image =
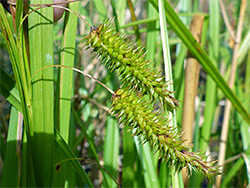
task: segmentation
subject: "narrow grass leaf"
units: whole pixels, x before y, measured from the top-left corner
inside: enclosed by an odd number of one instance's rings
[[[160,186],[156,172],[156,168],[153,162],[154,161],[153,158],[151,150],[148,142],[147,142],[144,144],[143,145],[139,143],[138,139],[139,138],[135,136],[134,139],[136,146],[137,151],[140,161],[144,177],[144,181],[147,188],[156,187],[160,187]]]
[[[22,107],[22,112],[24,116],[24,123],[27,124],[28,124],[29,120],[26,118],[28,118],[27,109],[28,108],[26,103],[25,103],[25,99],[27,99],[26,102],[29,102],[28,101],[28,94],[27,90],[23,90],[25,84],[26,84],[24,79],[22,83],[22,80],[21,74],[25,74],[19,69],[20,62],[21,60],[19,55],[19,51],[16,43],[18,43],[17,39],[15,42],[11,27],[8,21],[7,17],[3,8],[2,4],[0,4],[0,28],[3,33],[3,37],[5,41],[6,46],[9,56],[12,66],[12,67],[15,77],[18,90],[19,93],[22,93],[22,95],[19,95]]]
[[[166,80],[172,83],[172,69],[170,52],[168,40],[168,35],[166,17],[164,7],[164,0],[160,0],[158,1],[159,9],[159,14],[160,26],[162,42],[162,46],[164,59],[165,77]],[[181,172],[176,172],[174,168],[171,170],[172,176],[172,186],[175,188],[183,187],[183,180],[181,174]],[[170,120],[169,126],[176,127],[177,127],[176,117],[176,113],[174,108],[169,114],[169,118]],[[171,84],[169,86],[169,90],[172,91],[173,91],[173,85]],[[171,93],[172,97],[174,97],[173,93],[172,95]],[[180,177],[179,175],[180,173]]]
[[[227,187],[227,186],[230,182],[232,179],[238,172],[242,167],[244,164],[244,160],[241,156],[241,158],[237,160],[237,161],[232,167],[229,172],[227,172],[223,178],[223,180],[220,187]]]
[[[135,178],[136,176],[134,183],[133,181],[134,187],[147,187],[145,186],[144,175],[144,170],[141,162],[140,159],[139,153],[136,153],[135,158]]]
[[[23,128],[22,151],[21,162],[21,186],[19,187],[37,187],[36,182],[34,169],[33,164],[32,153],[31,149],[31,145],[28,141],[28,132],[26,129],[29,127],[25,126]]]
[[[169,169],[166,163],[164,162],[162,162],[160,166],[159,177],[159,182],[161,187],[167,187],[167,188],[171,187],[170,183],[171,181],[171,177],[169,173]]]
[[[32,84],[32,103],[33,121],[32,128],[34,132],[34,136],[32,138],[32,149],[33,159],[35,170],[37,186],[51,186],[52,178],[52,173],[53,147],[54,143],[53,139],[54,131],[54,91],[53,87],[54,83],[53,73],[53,69],[44,69],[33,77]],[[31,72],[32,74],[43,67],[53,64],[53,8],[43,8],[33,13],[29,17],[30,62]],[[51,3],[54,1],[36,0],[30,0],[30,4],[45,3]]]
[[[55,117],[59,117],[55,119],[55,125],[58,129],[66,142],[68,142],[69,136],[69,127],[70,117],[71,103],[73,79],[73,71],[69,69],[61,68],[58,75],[57,88],[57,95],[55,107]],[[76,47],[76,40],[77,18],[75,15],[67,11],[64,22],[64,29],[62,43],[61,48],[60,61],[60,65],[64,65],[70,67],[74,67],[74,63]],[[74,12],[78,12],[79,2],[69,3],[69,9]]]
[[[20,168],[19,170],[20,164],[20,146],[21,140],[18,140],[18,110],[15,109],[17,108],[12,107],[11,110],[9,126],[8,133],[5,157],[3,169],[2,180],[1,186],[4,187],[19,187],[20,185]]]
[[[55,130],[55,137],[54,135],[55,146],[56,150],[63,156],[64,156],[66,161],[62,161],[62,163],[64,162],[68,162],[75,170],[85,183],[90,187],[94,187],[91,181],[88,176],[84,170],[76,157],[67,144],[62,137],[59,132]],[[59,163],[54,166],[53,169],[60,170],[60,167],[61,163]]]
[[[240,130],[242,139],[243,147],[244,151],[245,151],[249,148],[250,142],[250,134],[249,136],[250,129],[245,122],[244,123],[240,117],[241,123]],[[241,92],[240,91],[242,101],[245,106],[247,110],[248,108],[250,113],[250,89],[249,87],[245,87],[245,90]],[[245,83],[245,86],[249,86],[250,84],[250,53],[248,52],[247,60],[246,65]],[[248,163],[250,160],[250,156],[249,152],[246,152],[246,156],[245,160],[248,160]],[[250,174],[248,170],[246,171],[247,173],[248,183],[250,183]],[[240,84],[237,88],[240,90],[242,90],[242,88]]]
[[[158,18],[151,22],[148,22],[147,24],[147,28],[146,45],[146,52],[147,50],[146,59],[153,61],[154,63],[157,43],[157,37],[159,33],[159,32],[156,27],[157,25]],[[148,16],[147,20],[148,19],[156,18],[158,15],[157,11],[154,9],[150,3],[148,3],[148,10],[147,8]],[[144,23],[145,25],[145,22]]]
[[[29,110],[30,106],[30,99],[28,89],[28,84],[31,84],[27,78],[29,74],[25,74],[30,70],[25,70],[24,67],[26,66],[23,57],[23,48],[21,47],[26,47],[21,45],[21,41],[19,37],[19,33],[14,35],[13,31],[15,30],[11,28],[11,25],[8,20],[5,13],[1,3],[0,6],[0,28],[3,33],[3,37],[5,41],[6,47],[8,51],[17,86],[22,107],[22,111],[23,115],[24,127],[24,138],[27,142],[26,131],[28,132],[33,129],[30,126],[31,118]],[[34,178],[31,154],[30,150],[27,150],[27,145],[23,139],[22,148],[22,155],[21,182],[21,186],[29,186],[33,187],[37,185]],[[21,20],[22,14],[16,14],[16,20]],[[23,7],[17,6],[18,10]],[[29,177],[26,176],[29,172]],[[14,40],[14,36],[16,37]],[[26,162],[29,161],[30,163]]]
[[[109,174],[116,180],[117,179],[118,171],[118,165],[119,145],[119,127],[117,126],[117,122],[113,119],[112,118],[108,118],[107,121],[105,137],[104,144],[104,152],[103,156],[104,160],[104,168],[110,173],[108,174],[103,175],[106,176],[108,187],[115,187],[117,186],[113,179],[109,176]]]
[[[207,148],[209,143],[212,125],[214,120],[214,116],[216,107],[217,99],[217,88],[216,84],[210,76],[208,76],[206,82],[206,86],[205,103],[210,105],[205,105],[204,116],[204,122],[201,128],[199,148],[202,151],[206,151]],[[213,61],[214,66],[217,67],[219,66],[215,63],[219,61],[219,40],[220,42],[219,33],[220,15],[219,2],[213,0],[209,2],[209,31],[208,35],[209,39],[210,39],[208,44],[209,46],[209,56]],[[199,174],[193,174],[192,178],[191,176],[190,186],[200,186],[201,180],[203,177]]]
[[[91,138],[86,129],[84,124],[83,123],[81,119],[75,110],[72,108],[73,115],[76,121],[80,126],[82,130],[84,137],[87,139],[91,153],[94,157],[98,164],[99,165],[101,166],[99,156],[98,158],[98,153],[97,153],[95,145],[92,138]],[[107,181],[107,177],[103,174],[107,174],[106,173],[103,169],[104,168],[100,168],[101,171],[104,178],[104,186],[108,187]]]
[[[136,25],[147,24],[151,24],[149,23],[155,22],[159,20],[160,19],[156,16],[157,17],[149,18],[141,19],[136,21],[130,22],[120,26],[121,29],[126,29],[124,28],[132,27]]]
[[[104,20],[106,18],[107,14],[107,10],[103,2],[104,1],[94,0],[93,0],[96,10],[97,11],[99,16],[100,16],[100,20]]]
[[[16,10],[15,21],[16,29],[15,33],[17,34],[19,29],[19,26],[21,22],[24,8],[23,1],[17,1],[16,4]]]
[[[0,70],[0,91],[1,95],[3,95],[10,103],[12,105],[19,111],[22,112],[22,108],[19,95],[18,89],[16,84],[10,76],[5,72],[1,69]]]
[[[130,134],[129,129],[126,125],[123,129],[123,155],[122,174],[122,187],[133,187],[134,180],[135,182],[137,178],[135,175],[135,168],[134,170],[135,162],[135,154],[136,156],[135,150],[135,146],[133,140],[133,139],[131,136],[131,132]]]
[[[117,18],[119,22],[119,25],[123,25],[125,22],[126,14],[126,10],[127,6],[126,8],[127,2],[125,1],[113,1],[116,2],[116,7],[115,5],[116,10],[115,10],[117,14]]]
[[[216,106],[216,85],[211,78],[212,77],[208,77],[206,83],[206,96],[205,100],[206,104],[210,104],[205,106],[204,117],[204,123],[201,130],[201,135],[200,150],[205,151],[208,145],[208,141],[210,140],[210,134],[215,110]],[[209,27],[209,38],[214,40],[209,40],[209,57],[212,59],[215,66],[217,67],[219,66],[214,63],[219,61],[219,52],[219,40],[220,42],[219,35],[219,22],[220,12],[219,5],[218,1],[214,0],[209,2],[209,13],[210,17],[209,22],[210,22]]]
[[[249,51],[250,45],[250,31],[249,29],[248,33],[247,33],[242,41],[242,43],[238,51],[238,59],[237,61],[240,65],[244,59]]]
[[[242,104],[237,97],[229,87],[214,65],[213,65],[212,61],[207,55],[203,48],[197,43],[191,34],[180,20],[178,16],[168,2],[165,0],[164,3],[165,3],[166,19],[168,23],[177,35],[183,42],[187,47],[190,52],[199,62],[203,67],[206,72],[207,72],[220,88],[228,99],[229,99],[238,112],[239,112],[245,121],[250,125],[250,117],[246,110],[243,106]],[[156,9],[158,9],[158,5],[157,0],[149,0],[153,5]]]

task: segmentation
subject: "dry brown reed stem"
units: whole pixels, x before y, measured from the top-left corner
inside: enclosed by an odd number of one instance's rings
[[[186,140],[188,144],[192,142],[193,132],[193,123],[195,111],[194,109],[195,105],[195,98],[197,94],[197,91],[199,75],[200,67],[198,61],[193,57],[189,54],[189,56],[187,60],[185,71],[185,87],[183,105],[182,123],[182,127],[183,131],[182,140]],[[194,15],[191,23],[190,30],[192,34],[197,41],[199,44],[201,40],[202,31],[204,16],[202,15]],[[183,171],[183,176],[184,184],[187,184],[188,176],[186,172],[186,168],[184,168]]]
[[[239,46],[240,44],[242,31],[244,19],[247,3],[247,1],[246,0],[242,0],[241,2],[239,18],[239,22],[238,23],[236,37],[234,43],[234,47],[232,61],[230,77],[229,82],[228,84],[230,88],[233,88],[235,80],[235,77],[237,65],[237,58]],[[229,118],[230,114],[231,104],[229,100],[226,100],[223,123],[222,125],[221,138],[218,162],[218,166],[220,166],[220,171],[222,174],[223,170],[223,166],[225,158],[226,148],[226,146],[228,134]],[[222,176],[220,174],[216,180],[216,187],[219,187],[220,185]]]
[[[225,23],[226,28],[227,28],[230,35],[233,39],[234,41],[235,39],[235,33],[232,26],[229,21],[229,19],[227,15],[225,5],[223,1],[224,0],[219,0],[220,6],[221,8],[221,12]]]
[[[132,3],[131,0],[127,0],[127,3],[131,14],[131,18],[133,22],[137,21],[136,14],[135,16],[135,11]],[[134,28],[135,33],[137,40],[138,44],[141,45],[141,40],[140,36],[139,29],[138,25],[135,25]]]

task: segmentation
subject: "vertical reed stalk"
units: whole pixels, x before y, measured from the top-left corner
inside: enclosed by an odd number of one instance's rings
[[[246,9],[247,2],[246,0],[242,0],[241,3],[239,16],[239,20],[237,28],[236,37],[234,43],[233,58],[232,56],[231,70],[229,82],[228,84],[230,88],[233,88],[235,81],[235,77],[237,65],[237,59],[239,46],[240,46],[242,31]],[[226,100],[225,110],[224,112],[221,136],[220,141],[221,139],[220,146],[218,164],[220,167],[221,174],[223,172],[223,168],[225,157],[226,151],[226,147],[228,134],[229,118],[231,106],[231,102],[228,100]],[[216,187],[219,187],[220,185],[221,180],[222,176],[219,176],[216,180]]]

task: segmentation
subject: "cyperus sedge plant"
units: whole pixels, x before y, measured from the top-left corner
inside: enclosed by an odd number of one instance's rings
[[[149,141],[152,148],[159,152],[161,158],[166,160],[170,166],[174,166],[177,171],[186,166],[190,172],[193,169],[203,172],[208,178],[219,173],[214,165],[215,161],[207,161],[207,157],[202,153],[196,153],[190,152],[192,147],[183,143],[180,139],[182,132],[176,128],[168,127],[169,118],[165,115],[168,110],[178,107],[178,101],[170,96],[171,92],[167,88],[169,83],[164,80],[159,71],[155,70],[151,61],[144,61],[145,54],[142,47],[137,47],[130,42],[126,37],[120,33],[116,32],[115,28],[109,19],[97,27],[91,27],[91,32],[85,37],[87,48],[92,48],[93,52],[106,64],[109,69],[116,70],[122,85],[113,95],[112,102],[111,113],[117,117],[118,121],[130,127],[131,134],[138,136],[142,143]],[[160,103],[163,108],[159,108],[156,112],[155,107],[156,103]]]

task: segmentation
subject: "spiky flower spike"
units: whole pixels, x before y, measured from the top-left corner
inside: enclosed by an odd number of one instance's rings
[[[193,169],[203,172],[206,176],[210,177],[218,172],[217,168],[213,167],[214,162],[207,162],[207,157],[201,153],[194,153],[190,152],[191,146],[184,145],[180,138],[182,134],[177,128],[169,127],[167,125],[169,120],[164,114],[165,110],[171,110],[177,106],[178,106],[178,101],[171,96],[171,93],[168,89],[168,84],[160,74],[153,66],[152,62],[144,60],[145,55],[142,47],[137,48],[129,43],[126,37],[115,31],[111,21],[108,20],[96,27],[92,27],[90,33],[84,38],[87,40],[86,45],[93,50],[102,61],[112,70],[116,70],[122,83],[122,85],[120,89],[116,91],[112,98],[112,102],[111,113],[117,117],[119,121],[130,127],[132,134],[138,136],[142,143],[149,141],[152,148],[159,152],[161,158],[166,160],[170,166],[174,166],[177,171],[187,165],[189,172]],[[157,100],[165,108],[161,108],[156,112],[154,108]]]
[[[204,173],[209,178],[214,175],[218,173],[218,169],[213,166],[215,161],[208,162],[206,156],[202,153],[198,153],[190,152],[191,147],[183,144],[185,141],[180,140],[182,133],[176,128],[171,127],[167,127],[168,122],[168,118],[162,115],[161,111],[153,111],[152,104],[148,102],[145,98],[132,89],[125,88],[123,89],[118,89],[115,93],[113,97],[111,110],[112,114],[116,116],[119,121],[126,125],[130,127],[130,130],[134,136],[135,135],[139,137],[142,143],[149,141],[150,145],[158,152],[159,150],[160,158],[165,159],[168,163],[170,167],[174,166],[177,171],[186,166],[188,167],[188,171],[191,172],[192,169],[200,171]]]
[[[157,99],[162,104],[169,109],[175,108],[178,104],[178,101],[171,96],[171,92],[167,89],[169,83],[164,81],[164,77],[160,76],[160,72],[156,70],[153,66],[152,62],[148,61],[144,61],[145,54],[143,51],[143,47],[136,47],[129,42],[126,37],[117,32],[116,32],[115,28],[110,20],[108,20],[101,24],[97,27],[92,27],[90,33],[84,38],[87,39],[86,45],[93,48],[93,52],[97,53],[97,56],[112,70],[116,69],[119,76],[124,86],[124,87],[129,86],[134,88],[144,94],[149,94],[149,95],[154,103]]]

